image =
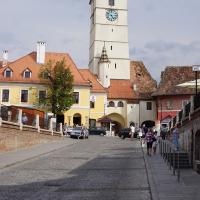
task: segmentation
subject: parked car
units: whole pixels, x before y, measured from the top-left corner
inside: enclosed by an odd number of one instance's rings
[[[102,127],[92,127],[90,128],[89,129],[89,134],[92,135],[104,135],[102,136],[106,135],[106,130]]]
[[[73,130],[73,127],[71,126],[64,126],[63,129],[63,134],[66,135],[70,135]]]
[[[123,128],[121,129],[120,130],[118,136],[124,139],[126,138],[130,138],[131,136],[131,132],[130,134],[131,130],[130,128]]]
[[[81,139],[82,137],[82,139],[87,138],[88,140],[89,136],[89,133],[88,129],[87,129],[83,127],[77,127],[73,128],[73,129],[70,134],[70,137],[73,138]]]

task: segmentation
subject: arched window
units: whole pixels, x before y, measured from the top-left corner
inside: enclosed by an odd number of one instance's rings
[[[115,1],[113,0],[109,0],[109,4],[110,6],[114,6],[115,5]]]
[[[4,72],[4,77],[8,78],[11,77],[12,77],[12,70],[9,68],[7,68]]]
[[[23,73],[23,77],[26,78],[31,78],[32,73],[31,72],[29,69],[26,69]]]
[[[124,105],[122,101],[119,101],[118,103],[118,107],[124,107]]]
[[[112,101],[110,101],[108,105],[108,107],[115,107],[115,103]]]

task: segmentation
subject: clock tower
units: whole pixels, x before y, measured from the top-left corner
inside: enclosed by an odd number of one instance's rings
[[[129,55],[128,32],[128,21],[127,16],[128,12],[127,7],[127,0],[90,0],[91,12],[90,19],[91,23],[90,28],[90,37],[89,60],[89,68],[92,73],[99,76],[100,70],[99,71],[100,64],[99,66],[99,61],[101,57],[102,49],[105,48],[110,62],[109,67],[110,79],[130,79],[130,62]]]

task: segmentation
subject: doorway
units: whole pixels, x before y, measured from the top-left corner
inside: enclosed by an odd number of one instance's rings
[[[73,119],[73,123],[76,127],[76,125],[81,126],[81,115],[79,113],[75,113],[77,114],[74,114]]]

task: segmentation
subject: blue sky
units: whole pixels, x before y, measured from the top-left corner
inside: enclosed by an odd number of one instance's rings
[[[86,68],[88,64],[89,40],[89,0],[0,0],[0,6],[1,10],[0,15],[1,20],[0,35],[0,51],[5,50],[9,50],[9,58],[12,60],[36,50],[36,42],[42,40],[47,42],[47,51],[56,52],[66,52],[71,55],[78,67],[82,67]],[[128,0],[129,10],[129,36],[130,58],[133,60],[142,60],[152,75],[154,79],[159,80],[161,71],[168,65],[187,65],[200,64],[200,11],[199,13],[200,4],[200,0]]]

